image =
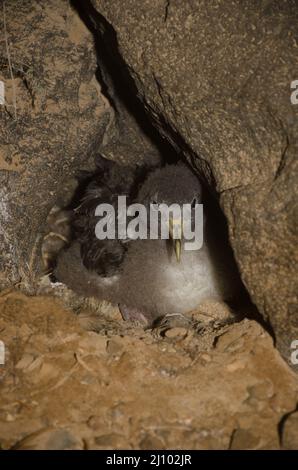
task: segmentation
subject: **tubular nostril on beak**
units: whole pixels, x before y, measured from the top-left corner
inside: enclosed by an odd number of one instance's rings
[[[170,218],[169,221],[169,234],[172,239],[182,239],[183,233],[182,223],[181,219],[174,219]]]

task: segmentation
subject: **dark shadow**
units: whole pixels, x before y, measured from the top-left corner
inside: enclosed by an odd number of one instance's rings
[[[298,404],[297,402],[296,408],[293,410],[285,414],[281,419],[278,424],[278,430],[279,442],[282,449],[283,443],[283,434],[284,426],[288,418],[294,413],[298,411]]]
[[[230,259],[235,271],[235,278],[239,284],[239,298],[231,304],[231,309],[243,312],[243,316],[256,320],[264,327],[275,340],[271,325],[266,323],[251,300],[249,295],[241,280],[237,264],[229,240],[227,222],[218,202],[218,196],[215,191],[211,194],[209,189],[216,186],[210,166],[201,156],[194,153],[192,149],[186,142],[169,124],[163,115],[154,113],[149,117],[145,110],[144,105],[138,96],[138,90],[126,64],[120,53],[116,33],[111,25],[93,6],[90,0],[71,0],[71,4],[93,35],[98,58],[98,64],[97,77],[101,85],[104,94],[117,112],[117,101],[119,101],[136,120],[144,133],[160,152],[165,163],[175,163],[182,160],[193,169],[195,169],[205,187],[204,210],[207,214],[208,220],[213,222],[209,226],[208,231],[214,231],[220,237],[226,256]],[[77,203],[93,175],[85,175],[74,199]],[[164,130],[167,140],[160,135],[158,128]],[[154,77],[157,88],[160,86],[157,77]],[[150,104],[146,103],[146,105],[150,113]],[[190,161],[190,165],[186,160],[185,154]],[[113,94],[117,97],[116,101]]]
[[[112,27],[101,14],[98,13],[89,0],[71,0],[71,4],[76,10],[81,18],[93,35],[99,66],[97,70],[97,78],[101,85],[103,93],[117,112],[117,106],[113,94],[117,95],[117,100],[119,100],[129,113],[134,116],[143,132],[151,141],[161,153],[166,162],[173,163],[179,159],[177,153],[178,147],[174,150],[167,140],[162,137],[154,126],[146,113],[142,104],[138,98],[138,94],[136,86],[127,69],[127,66],[120,54],[116,34]]]

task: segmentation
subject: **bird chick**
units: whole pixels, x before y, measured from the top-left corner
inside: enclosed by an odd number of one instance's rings
[[[209,299],[227,300],[233,297],[239,285],[233,262],[229,256],[222,256],[222,248],[213,246],[206,237],[200,250],[184,250],[183,228],[180,237],[169,239],[155,239],[133,240],[126,244],[125,254],[110,276],[100,275],[101,270],[100,266],[93,265],[91,270],[83,264],[80,252],[84,251],[84,243],[95,237],[93,222],[91,234],[89,223],[84,227],[81,223],[81,229],[83,234],[80,238],[81,250],[77,242],[60,256],[56,273],[57,278],[81,294],[107,300],[114,304],[118,304],[125,319],[138,319],[150,325],[157,319],[173,312],[183,314],[198,307],[202,301]],[[193,211],[197,204],[202,203],[202,186],[199,180],[185,164],[170,165],[154,170],[140,186],[136,201],[148,207],[153,206],[177,204],[181,206],[188,203]],[[113,265],[113,246],[108,244],[109,240],[100,240],[101,248],[105,247],[108,253],[111,247],[111,262]],[[169,230],[171,236],[171,227],[175,221],[169,218]],[[95,256],[97,264],[99,258]]]

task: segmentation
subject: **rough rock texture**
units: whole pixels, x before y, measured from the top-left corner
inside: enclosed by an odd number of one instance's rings
[[[52,0],[46,4],[32,1],[12,2],[1,2],[0,69],[0,79],[4,82],[6,90],[6,106],[0,106],[0,212],[1,280],[32,282],[40,255],[39,251],[44,222],[50,209],[61,195],[68,181],[78,168],[91,167],[88,158],[101,142],[107,127],[111,122],[111,109],[101,90],[95,75],[97,65],[92,35],[66,0]],[[8,56],[11,63],[14,80],[12,82]],[[8,51],[5,42],[5,35],[8,42]]]
[[[297,195],[298,105],[290,104],[291,82],[298,77],[297,49],[298,45],[297,6],[296,1],[206,0],[193,0],[182,2],[175,0],[126,0],[124,9],[122,0],[94,0],[81,3],[97,25],[97,33],[106,43],[114,60],[127,83],[133,82],[137,93],[158,129],[175,147],[181,150],[197,172],[202,175],[211,189],[217,193],[222,208],[228,220],[230,239],[243,280],[264,318],[270,322],[275,332],[278,347],[285,357],[289,360],[291,342],[298,337],[297,287],[297,209],[294,202]]]
[[[68,0],[51,0],[45,3],[32,0],[17,0],[12,2],[7,1],[0,4],[0,79],[5,85],[5,105],[0,105],[0,285],[19,282],[31,289],[39,272],[40,248],[46,217],[55,203],[65,204],[75,185],[73,176],[81,170],[94,168],[94,156],[99,150],[109,158],[133,164],[146,160],[151,164],[159,161],[159,152],[152,140],[160,139],[155,132],[144,133],[144,126],[138,123],[131,106],[124,107],[114,91],[112,82],[109,87],[109,100],[99,82],[104,74],[107,82],[109,71],[102,66],[99,74],[96,48],[93,35]]]
[[[280,440],[287,448],[297,446],[297,414],[290,414],[296,409],[298,398],[298,386],[297,375],[289,369],[273,346],[271,337],[255,321],[247,320],[205,334],[199,334],[180,328],[172,328],[163,338],[156,332],[145,331],[118,321],[119,313],[113,312],[101,316],[102,325],[98,334],[83,330],[78,321],[85,325],[90,312],[82,311],[78,317],[66,310],[59,301],[49,297],[27,297],[19,292],[7,291],[0,295],[0,337],[5,345],[5,364],[0,366],[1,401],[0,408],[0,447],[22,449],[262,449],[280,449]],[[209,303],[209,310],[227,307]]]

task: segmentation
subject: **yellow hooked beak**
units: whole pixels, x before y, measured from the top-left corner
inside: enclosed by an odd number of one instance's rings
[[[181,257],[182,245],[182,228],[181,219],[173,219],[173,217],[169,217],[169,234],[173,242],[174,248],[175,253],[177,262],[180,262]]]

